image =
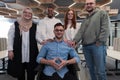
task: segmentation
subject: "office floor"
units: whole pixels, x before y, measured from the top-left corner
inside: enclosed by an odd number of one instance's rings
[[[107,76],[107,80],[120,80],[120,75],[118,75],[114,74],[117,72],[115,71],[108,71],[110,69],[111,69],[115,68],[115,63],[114,65],[115,61],[115,60],[107,57],[107,73],[108,75]],[[18,80],[16,79],[15,79],[10,76],[6,74],[0,74],[0,80]],[[78,74],[84,73],[85,74],[84,77],[88,78],[85,76],[88,76],[89,78],[88,72],[89,71],[84,68],[82,68],[81,73]],[[118,67],[120,68],[120,63]],[[1,67],[1,63],[0,61],[0,65]],[[81,80],[83,80],[82,77]],[[120,71],[119,72],[120,74]],[[83,78],[83,75],[82,76]]]
[[[115,59],[114,59],[107,57],[107,80],[120,80],[120,71],[119,69],[119,71],[110,71],[110,69],[115,69]],[[120,69],[120,62],[119,61],[118,68]],[[119,73],[118,75],[115,73]]]

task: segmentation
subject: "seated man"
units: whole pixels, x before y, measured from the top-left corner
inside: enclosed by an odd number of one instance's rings
[[[43,64],[45,64],[45,67],[43,71],[43,74],[40,79],[43,80],[77,80],[76,76],[73,75],[69,73],[69,68],[68,70],[67,65],[76,63],[80,62],[80,60],[79,56],[76,52],[75,49],[69,46],[68,45],[68,44],[63,41],[64,30],[64,26],[60,23],[56,23],[58,24],[55,24],[54,29],[54,31],[53,31],[55,35],[55,37],[53,41],[51,42],[46,43],[41,49],[37,57],[37,62]],[[71,59],[68,60],[68,55],[70,55]]]

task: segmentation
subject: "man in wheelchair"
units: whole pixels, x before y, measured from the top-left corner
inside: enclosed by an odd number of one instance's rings
[[[64,31],[64,27],[61,23],[57,23],[56,25],[55,23],[54,30],[55,31],[53,31],[55,35],[55,37],[53,41],[49,42],[42,46],[42,47],[37,57],[37,62],[41,64],[44,64],[44,68],[41,72],[39,80],[78,80],[76,76],[77,75],[73,75],[75,74],[71,72],[69,68],[68,70],[68,67],[71,68],[70,66],[72,63],[72,65],[76,63],[80,62],[80,58],[78,54],[77,53],[74,48],[70,47],[67,43],[65,43],[63,39]],[[67,58],[70,57],[69,59]]]

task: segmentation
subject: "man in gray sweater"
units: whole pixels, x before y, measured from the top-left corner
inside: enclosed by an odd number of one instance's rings
[[[83,21],[80,29],[76,35],[74,39],[74,40],[77,44],[81,39],[82,41],[83,49],[83,53],[84,53],[87,65],[88,66],[91,78],[91,80],[106,80],[106,74],[105,70],[106,60],[106,45],[107,39],[109,35],[109,18],[108,14],[104,11],[96,8],[96,1],[94,0],[86,0],[85,5],[85,9],[88,13],[88,14],[87,18]]]

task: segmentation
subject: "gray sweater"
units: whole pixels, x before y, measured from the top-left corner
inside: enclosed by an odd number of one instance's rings
[[[85,45],[95,43],[97,41],[104,43],[106,43],[107,39],[109,35],[109,17],[107,13],[107,12],[104,11],[99,9],[95,9],[93,13],[91,15],[87,16],[87,17],[82,23],[81,27],[78,31],[78,32],[75,37],[74,39],[76,42],[80,42],[78,41],[82,40],[82,44]]]

